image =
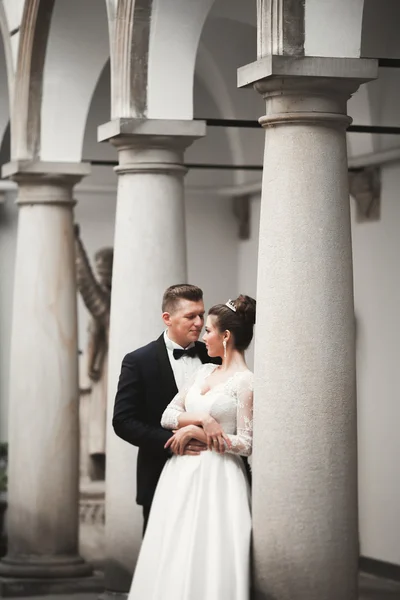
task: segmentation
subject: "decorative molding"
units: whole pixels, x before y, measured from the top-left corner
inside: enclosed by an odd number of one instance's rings
[[[350,195],[354,198],[356,205],[356,219],[358,223],[370,221],[376,221],[380,220],[381,212],[381,168],[378,166],[370,166],[358,171],[349,172],[349,185]]]
[[[257,0],[257,50],[258,58],[273,54],[297,56],[304,56],[305,32],[305,2],[300,0]]]
[[[83,185],[77,184],[74,189],[74,194],[83,195],[81,196],[90,195],[105,195],[107,196],[112,195],[116,197],[117,193],[117,184],[113,185],[112,184],[106,185]],[[0,180],[0,204],[6,201],[8,191],[9,193],[13,192],[16,194],[18,190],[18,184],[12,181],[6,180]]]
[[[85,499],[81,499],[79,507],[79,519],[80,523],[90,525],[105,525],[105,504],[104,500]]]
[[[105,482],[85,482],[81,481],[80,489],[79,508],[79,515],[80,523],[88,525],[99,525],[103,526],[105,522]]]
[[[150,42],[150,29],[153,4],[153,0],[126,0],[112,5],[108,2],[108,16],[112,18],[116,14],[115,22],[110,24],[111,44],[111,77],[112,87],[111,91],[112,107],[112,117],[145,117],[147,110],[147,96],[148,58]]]

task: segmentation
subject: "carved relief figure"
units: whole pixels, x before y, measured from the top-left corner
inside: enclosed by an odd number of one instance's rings
[[[89,458],[89,474],[92,480],[101,480],[105,478],[106,420],[107,398],[107,368],[109,324],[113,259],[113,248],[101,248],[95,255],[95,264],[97,279],[94,274],[80,236],[79,226],[75,224],[76,268],[78,289],[86,307],[92,317],[89,324],[87,353],[88,375],[91,382],[91,390],[87,442]]]

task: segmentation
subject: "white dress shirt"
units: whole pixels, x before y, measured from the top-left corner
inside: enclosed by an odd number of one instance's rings
[[[185,355],[178,359],[174,359],[173,352],[174,349],[184,349],[184,348],[171,340],[168,335],[166,330],[164,333],[164,339],[169,359],[176,383],[179,392],[190,382],[190,381],[202,364],[201,359],[197,356],[193,357],[185,356]],[[186,349],[191,348],[195,343],[191,343]]]

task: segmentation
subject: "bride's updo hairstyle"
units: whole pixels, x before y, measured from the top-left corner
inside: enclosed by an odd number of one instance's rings
[[[251,342],[253,337],[253,331],[256,315],[256,301],[251,297],[244,295],[239,295],[236,300],[230,300],[225,304],[218,304],[209,309],[208,315],[216,317],[216,326],[221,333],[227,330],[233,335],[235,349],[239,351],[243,351],[247,349]]]

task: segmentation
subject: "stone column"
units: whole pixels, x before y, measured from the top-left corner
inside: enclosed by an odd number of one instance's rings
[[[356,59],[297,58],[283,56],[270,56],[239,70],[239,85],[254,85],[266,100],[266,115],[259,120],[266,131],[259,248],[253,472],[254,581],[256,599],[292,600],[355,600],[357,596],[358,543],[357,502],[357,438],[352,254],[346,146],[346,129],[351,120],[346,114],[346,101],[361,83],[376,77],[376,62]]]
[[[19,215],[12,324],[9,426],[8,554],[0,563],[0,575],[12,578],[48,579],[81,577],[91,573],[91,568],[78,555],[78,459],[79,451],[77,325],[73,224],[72,186],[90,171],[85,164],[10,163],[3,168],[3,176],[12,177],[19,184],[18,197]]]
[[[137,449],[117,437],[112,429],[111,420],[121,363],[125,354],[156,339],[162,332],[161,307],[162,293],[170,285],[187,281],[183,178],[186,171],[183,165],[184,150],[197,138],[205,135],[205,123],[189,121],[140,121],[124,119],[110,122],[100,127],[98,136],[102,140],[108,139],[119,151],[119,166],[115,169],[119,177],[115,235],[109,354],[109,393],[106,478],[106,595],[115,597],[115,593],[123,594],[128,591],[141,542],[143,523],[141,508],[136,505],[136,463]]]

